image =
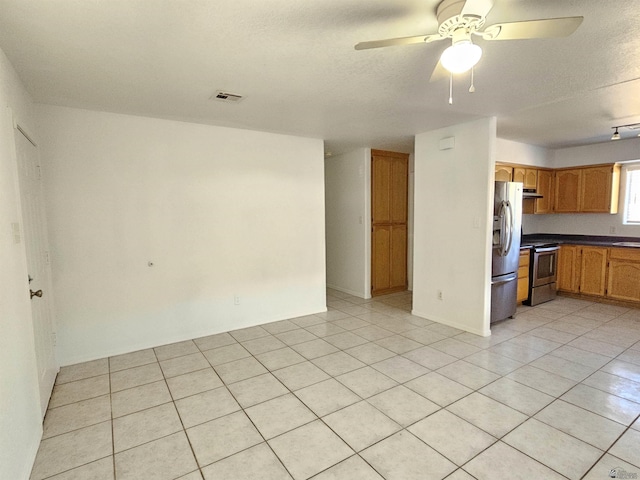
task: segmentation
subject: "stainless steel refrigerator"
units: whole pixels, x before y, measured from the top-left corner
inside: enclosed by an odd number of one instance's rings
[[[491,323],[511,317],[515,314],[517,305],[517,289],[519,254],[521,234],[522,200],[523,184],[516,182],[507,182],[495,181],[493,224],[492,255],[491,300]]]

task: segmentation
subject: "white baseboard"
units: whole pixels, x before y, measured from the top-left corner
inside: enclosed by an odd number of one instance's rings
[[[434,318],[433,315],[427,315],[418,311],[414,309],[411,313],[416,316],[442,324],[449,326],[480,336],[487,337],[491,335],[490,329],[485,330],[481,329],[474,329],[462,324],[452,321],[445,319],[438,318]]]
[[[43,430],[40,428],[35,431],[27,452],[25,452],[25,463],[23,469],[23,475],[19,478],[25,479],[29,479],[31,474],[40,444],[42,437]]]
[[[372,298],[370,294],[367,296],[360,292],[355,291],[338,286],[329,284],[327,284],[327,288],[328,288],[342,292],[354,296],[358,297],[359,298],[368,299]]]

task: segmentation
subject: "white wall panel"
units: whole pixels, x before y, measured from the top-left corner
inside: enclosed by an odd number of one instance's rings
[[[59,326],[60,362],[67,364],[325,310],[325,258],[323,144],[321,140],[57,107],[42,106],[39,110],[45,168],[54,282]]]

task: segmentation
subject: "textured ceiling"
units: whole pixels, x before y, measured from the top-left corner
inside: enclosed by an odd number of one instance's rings
[[[448,80],[429,83],[431,72],[447,42],[358,51],[353,48],[356,42],[436,32],[435,0],[233,0],[0,0],[0,44],[36,102],[323,138],[329,151],[337,153],[364,146],[411,151],[414,134],[484,116],[497,115],[499,137],[550,147],[568,146],[608,141],[612,126],[640,121],[640,0],[496,0],[486,23],[582,15],[585,21],[571,37],[557,39],[488,42],[477,39],[485,52],[475,71],[476,94],[468,94],[469,75],[454,78],[454,105],[448,105]],[[219,89],[246,96],[239,104],[226,104],[208,99]]]

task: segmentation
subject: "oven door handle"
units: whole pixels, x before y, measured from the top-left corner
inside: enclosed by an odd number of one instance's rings
[[[533,250],[537,253],[540,253],[551,252],[559,250],[559,248],[558,246],[554,246],[552,247],[536,248]]]

